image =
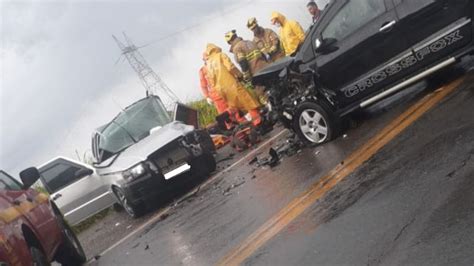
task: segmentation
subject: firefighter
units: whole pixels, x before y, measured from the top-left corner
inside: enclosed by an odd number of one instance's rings
[[[240,110],[246,111],[250,117],[253,125],[257,126],[262,122],[259,112],[260,104],[251,94],[239,81],[244,76],[231,61],[229,57],[222,52],[221,48],[213,44],[208,44],[206,48],[207,61],[206,65],[207,71],[207,79],[211,88],[213,88],[226,102],[229,108],[235,111]]]
[[[273,30],[266,28],[261,27],[257,22],[256,18],[252,17],[247,21],[247,27],[254,33],[254,37],[253,41],[264,55],[268,62],[274,62],[281,58],[285,56],[284,52],[280,45],[280,40],[277,34]]]
[[[225,39],[230,46],[230,52],[234,54],[235,60],[240,66],[243,73],[243,79],[244,79],[246,88],[259,100],[261,104],[266,104],[267,100],[263,87],[256,87],[254,88],[251,82],[253,75],[257,73],[261,69],[268,65],[268,64],[262,52],[258,48],[254,42],[242,39],[241,37],[237,36],[236,32],[237,31],[233,30],[225,34]]]
[[[288,20],[285,16],[278,12],[273,12],[271,16],[271,20],[272,24],[280,28],[280,40],[286,56],[294,56],[296,53],[300,45],[304,42],[305,34],[302,28],[299,23],[293,20]]]
[[[199,71],[200,80],[200,84],[203,95],[205,96],[207,101],[210,105],[214,105],[218,113],[220,114],[226,111],[228,108],[227,104],[223,98],[211,87],[210,87],[209,83],[207,79],[207,70],[206,63],[207,57],[204,53],[203,58],[204,64]]]
[[[250,82],[253,75],[259,70],[266,66],[267,64],[266,60],[263,54],[258,48],[254,42],[243,39],[237,35],[235,30],[231,30],[225,34],[225,39],[230,46],[230,52],[234,54],[235,60],[240,66],[244,76],[244,80],[247,82]]]

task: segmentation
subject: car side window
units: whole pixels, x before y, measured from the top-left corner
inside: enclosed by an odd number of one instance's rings
[[[9,176],[9,175],[2,171],[0,171],[0,190],[22,190],[22,188],[21,184],[13,179],[13,177]]]
[[[383,0],[349,0],[338,12],[329,23],[322,33],[323,38],[334,38],[339,41],[344,39],[378,16],[384,13],[386,8]]]
[[[82,178],[77,176],[77,172],[82,169],[80,167],[60,162],[52,165],[47,168],[41,170],[41,175],[45,184],[50,191],[50,193],[54,193],[63,188]]]

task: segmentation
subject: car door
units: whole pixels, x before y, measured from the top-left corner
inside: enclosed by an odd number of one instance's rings
[[[109,190],[109,185],[97,174],[93,168],[78,162],[64,158],[58,158],[47,163],[39,168],[41,179],[46,188],[50,193],[52,199],[61,211],[68,222],[74,225],[94,214],[112,205],[115,201],[115,199]],[[91,173],[90,175],[80,174],[88,171]]]
[[[451,54],[467,45],[471,42],[472,34],[472,23],[471,18],[474,4],[472,0],[393,0],[394,2],[399,19],[399,23],[409,43],[413,48],[417,68],[431,66],[435,61],[444,59]]]
[[[13,208],[17,211],[6,211],[2,218],[12,221],[16,219],[25,219],[28,221],[29,225],[41,242],[45,250],[49,255],[55,247],[61,237],[57,222],[48,203],[48,197],[31,189],[23,189],[23,186],[12,177],[0,170],[0,191],[2,191],[2,196],[11,204],[8,208]]]
[[[410,48],[399,26],[395,10],[391,1],[371,0],[347,0],[337,2],[332,5],[328,15],[324,16],[312,36],[313,47],[317,48],[318,42],[331,39],[335,41],[336,50],[329,53],[317,53],[315,61],[321,83],[327,88],[336,92],[339,105],[343,107],[377,92],[401,76],[401,71],[386,72],[385,68],[390,65],[399,58],[410,52]]]
[[[197,110],[186,105],[181,103],[177,103],[175,104],[174,115],[174,121],[179,121],[184,123],[185,124],[194,126],[195,129],[199,128],[198,110],[197,112]]]

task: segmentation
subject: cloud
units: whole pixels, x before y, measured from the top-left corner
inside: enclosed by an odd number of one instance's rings
[[[29,61],[33,60],[31,57],[34,53],[30,51],[49,41],[61,24],[61,21],[68,10],[68,2],[45,3],[33,2],[10,2],[6,1],[2,3],[2,26],[0,29],[0,33],[2,37],[2,49],[11,49],[16,53],[20,55],[28,55],[24,57]]]

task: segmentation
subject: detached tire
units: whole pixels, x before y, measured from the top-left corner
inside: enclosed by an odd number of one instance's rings
[[[127,213],[127,214],[133,218],[138,218],[144,215],[146,211],[145,205],[138,205],[131,203],[127,197],[126,197],[124,192],[119,188],[115,187],[114,189],[113,187],[113,191],[118,200],[120,204]]]
[[[51,264],[47,261],[46,257],[42,251],[36,247],[32,246],[28,249],[30,249],[30,252],[32,260],[32,265],[35,266],[46,266]]]
[[[301,140],[308,144],[321,144],[329,141],[335,138],[340,134],[341,128],[341,120],[323,103],[306,102],[297,107],[293,121],[293,128]]]
[[[63,242],[59,248],[56,257],[57,261],[63,265],[72,265],[70,266],[83,265],[86,261],[86,256],[84,251],[77,237],[73,231],[70,227],[66,222],[62,216],[58,216],[59,223],[62,230],[63,238]]]

